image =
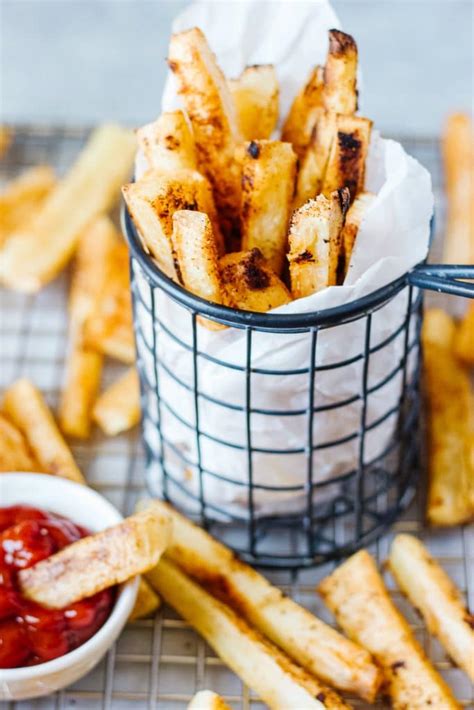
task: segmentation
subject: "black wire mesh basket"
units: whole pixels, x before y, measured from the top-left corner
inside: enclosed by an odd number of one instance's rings
[[[166,277],[145,253],[127,209],[123,209],[123,228],[130,247],[131,278],[138,367],[140,379],[143,435],[149,492],[174,504],[232,547],[243,560],[264,567],[298,568],[320,564],[349,554],[379,537],[409,503],[416,488],[420,467],[420,337],[424,288],[474,298],[474,285],[462,279],[474,279],[474,267],[422,264],[395,281],[356,301],[324,311],[296,314],[265,314],[234,310],[197,298]],[[214,349],[209,331],[201,325],[204,318],[229,327],[219,334],[225,346]],[[291,367],[274,367],[281,353],[297,344]]]

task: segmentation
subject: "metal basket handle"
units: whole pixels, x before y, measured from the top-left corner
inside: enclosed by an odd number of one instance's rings
[[[418,265],[409,273],[408,278],[410,284],[417,287],[434,291],[441,293],[466,297],[474,300],[474,265],[459,265],[427,264],[423,263]]]

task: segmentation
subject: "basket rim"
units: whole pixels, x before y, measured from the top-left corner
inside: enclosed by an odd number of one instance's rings
[[[303,313],[285,314],[265,313],[235,309],[208,301],[193,294],[164,274],[143,248],[138,232],[125,203],[122,199],[121,214],[122,230],[134,259],[138,261],[147,278],[154,286],[158,286],[174,300],[198,315],[208,317],[231,327],[246,328],[255,328],[268,331],[284,331],[288,332],[339,325],[359,318],[373,312],[390,300],[409,284],[408,271],[398,278],[362,297],[336,307]]]

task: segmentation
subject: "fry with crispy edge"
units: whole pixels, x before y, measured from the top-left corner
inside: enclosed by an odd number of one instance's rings
[[[201,690],[192,699],[188,706],[187,710],[231,710],[231,709],[220,696],[212,691],[206,690]]]
[[[20,572],[19,581],[22,593],[27,598],[49,609],[59,609],[91,596],[106,588],[119,584],[154,567],[158,562],[170,540],[171,532],[171,522],[170,517],[155,510],[149,509],[133,515],[116,525],[78,540],[51,556]]]
[[[469,520],[474,514],[474,396],[471,388],[469,376],[454,354],[453,345],[456,328],[454,321],[448,314],[439,309],[430,309],[425,315],[422,336],[424,358],[425,390],[427,402],[428,473],[427,516],[429,522],[434,525],[446,526],[460,524]]]
[[[315,66],[312,70],[308,80],[295,98],[289,112],[282,129],[281,140],[291,143],[299,159],[302,160],[311,139],[312,133],[323,106],[323,97],[324,71],[321,66]]]
[[[182,97],[193,126],[199,163],[212,185],[225,236],[230,240],[238,226],[241,188],[239,167],[234,159],[235,149],[242,139],[238,123],[237,113],[233,99],[225,78],[201,30],[197,28],[193,28],[171,36],[168,60],[169,65],[177,80],[179,93]]]
[[[114,436],[131,428],[140,422],[140,392],[138,375],[134,366],[132,367],[100,395],[93,408],[93,419],[107,436]]]
[[[279,86],[274,65],[259,65],[247,66],[243,71],[238,79],[228,80],[228,84],[235,104],[241,133],[245,140],[269,139],[276,127],[279,113]]]
[[[189,120],[182,110],[175,111],[162,113],[157,120],[138,129],[137,134],[138,143],[144,154],[150,168],[163,172],[178,170],[185,168],[197,170],[197,157],[193,131]]]
[[[454,348],[456,356],[465,364],[469,366],[474,366],[474,303],[471,303],[464,317],[458,327],[455,335]]]
[[[456,700],[446,683],[430,664],[407,622],[392,602],[374,561],[367,551],[362,550],[352,556],[319,584],[318,590],[327,605],[336,617],[338,623],[347,635],[370,651],[383,669],[387,689],[394,710],[437,708],[459,710],[461,706]]]
[[[225,296],[225,304],[234,308],[259,312],[266,312],[292,301],[291,295],[283,282],[273,271],[258,249],[254,248],[253,250],[244,252],[235,252],[226,255],[219,260],[219,267],[222,286]]]
[[[288,255],[292,293],[294,298],[302,298],[336,283],[341,244],[341,231],[349,204],[349,192],[346,188],[332,193],[329,199],[321,194],[314,200],[310,200],[294,213],[290,224],[289,237],[290,251]]]
[[[94,131],[86,146],[69,172],[52,191],[25,230],[16,233],[14,239],[9,239],[0,253],[0,281],[9,287],[26,292],[35,292],[58,275],[74,253],[81,233],[88,223],[99,214],[107,210],[118,200],[120,187],[127,178],[131,169],[135,152],[135,137],[131,131],[112,125],[104,125]]]
[[[194,578],[209,592],[234,608],[239,617],[243,617],[299,664],[324,681],[342,690],[353,692],[370,701],[374,701],[380,682],[380,673],[367,652],[348,640],[281,592],[251,567],[238,560],[230,550],[168,505],[160,501],[144,501],[139,507],[156,507],[160,513],[169,513],[173,522],[173,536],[165,556],[181,567],[185,573]]]
[[[107,263],[103,266],[105,271],[100,290],[91,313],[84,323],[84,345],[91,349],[119,360],[127,364],[133,363],[135,359],[135,347],[133,331],[131,298],[129,276],[129,260],[128,249],[125,243],[118,240],[111,249]]]
[[[349,209],[346,215],[345,222],[341,234],[341,245],[344,262],[344,275],[347,275],[354,246],[361,224],[367,212],[376,199],[374,194],[367,192],[363,192],[358,195]]]
[[[334,29],[329,31],[329,46],[324,73],[323,102],[325,109],[336,113],[349,115],[354,114],[357,109],[357,70],[358,56],[357,45],[352,37],[339,30]]]
[[[280,275],[284,265],[287,242],[287,232],[294,192],[296,169],[296,156],[290,144],[277,141],[258,140],[245,144],[239,155],[242,168],[242,202],[240,219],[243,250],[259,249],[276,274]]]
[[[136,599],[134,607],[129,617],[128,621],[131,622],[152,616],[161,606],[161,600],[146,579],[142,577],[140,580]]]
[[[372,126],[372,121],[362,117],[337,115],[336,120],[336,135],[332,143],[321,189],[327,197],[335,190],[347,187],[350,191],[351,203],[359,193],[364,189],[365,173],[365,166],[369,145]]]
[[[290,708],[321,709],[350,707],[333,691],[321,685],[319,681],[294,663],[237,615],[230,607],[216,599],[189,578],[169,560],[162,559],[159,564],[147,573],[147,579],[166,602],[197,630],[220,657],[247,685],[257,692],[259,696],[272,710],[286,710]]]
[[[448,202],[446,235],[444,242],[443,261],[447,263],[464,264],[474,264],[474,127],[469,114],[451,114],[446,124],[442,140],[442,149],[444,161],[445,180]]]
[[[458,589],[448,575],[433,558],[421,542],[415,537],[405,534],[399,534],[394,539],[391,546],[389,561],[390,569],[401,590],[409,599],[416,609],[420,611],[430,633],[437,637],[455,663],[474,681],[474,616],[470,614]]]
[[[2,245],[12,233],[28,224],[56,183],[54,172],[50,166],[45,165],[29,168],[8,184],[0,196],[0,245]]]
[[[35,460],[26,440],[21,431],[16,427],[4,416],[0,413],[0,472],[19,472],[23,471],[40,472],[40,466]]]
[[[301,166],[297,176],[296,193],[293,207],[296,209],[301,206],[309,199],[314,199],[321,191],[331,149],[337,133],[336,124],[336,114],[332,112],[321,111],[312,132],[308,146],[301,162]]]
[[[29,380],[20,379],[10,386],[4,394],[2,409],[6,415],[25,437],[40,466],[42,471],[67,478],[79,483],[85,483],[84,477],[77,466],[69,449],[61,434],[49,409],[41,394]]]

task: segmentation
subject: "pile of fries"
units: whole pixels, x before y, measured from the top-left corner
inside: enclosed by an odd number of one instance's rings
[[[271,139],[278,121],[278,82],[273,65],[248,66],[238,79],[226,80],[202,32],[196,28],[171,36],[168,60],[186,109],[165,113],[138,131],[138,142],[149,167],[137,182],[124,186],[123,194],[145,249],[165,274],[197,296],[233,308],[264,312],[343,281],[349,268],[358,229],[375,196],[364,191],[365,165],[373,122],[357,114],[357,47],[352,37],[338,30],[330,30],[326,67],[315,66],[295,100],[283,125],[280,141]],[[217,327],[209,321],[200,321],[209,328]]]

